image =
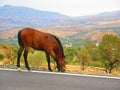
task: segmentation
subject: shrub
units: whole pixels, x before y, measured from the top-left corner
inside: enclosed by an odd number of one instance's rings
[[[39,51],[36,51],[33,53],[30,52],[28,56],[28,61],[31,67],[37,69],[37,68],[41,68],[42,66],[44,66],[42,67],[47,66],[47,64],[46,57],[44,53]]]
[[[104,68],[104,64],[99,61],[95,61],[91,63],[90,66],[92,66]]]
[[[4,59],[4,55],[0,53],[0,60],[3,60]]]

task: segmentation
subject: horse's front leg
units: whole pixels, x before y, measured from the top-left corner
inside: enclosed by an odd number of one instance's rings
[[[50,58],[49,54],[46,53],[46,56],[48,64],[48,68],[51,72],[52,71],[50,63]]]
[[[62,71],[60,70],[60,66],[57,58],[56,59],[56,55],[54,51],[52,49],[50,52],[51,57],[56,61],[58,72]]]
[[[55,59],[57,66],[58,72],[60,72],[61,71],[60,66],[58,62],[58,59]]]
[[[27,60],[29,48],[26,48],[24,52],[24,58],[25,64],[27,69],[30,70],[30,68]]]

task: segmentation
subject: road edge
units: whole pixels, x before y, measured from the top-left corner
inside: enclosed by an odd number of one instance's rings
[[[36,71],[34,70],[30,71],[26,70],[22,70],[22,72],[26,72],[37,73],[49,74],[58,75],[67,75],[72,76],[85,77],[99,78],[110,79],[116,79],[120,80],[120,77],[112,76],[100,76],[96,75],[82,74],[68,73],[56,72],[42,71]],[[19,71],[16,69],[2,68],[0,68],[0,69],[0,70],[5,71]]]

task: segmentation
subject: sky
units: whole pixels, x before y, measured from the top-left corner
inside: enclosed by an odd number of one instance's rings
[[[109,12],[117,10],[120,10],[120,0],[0,0],[0,6],[7,5],[5,4],[9,5],[18,6],[23,6],[32,8],[44,11],[47,11],[58,12],[65,15],[72,16],[79,16],[92,15],[97,14],[103,12]]]

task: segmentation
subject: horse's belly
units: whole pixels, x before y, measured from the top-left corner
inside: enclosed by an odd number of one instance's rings
[[[41,50],[45,51],[45,47],[41,46],[43,45],[36,44],[31,45],[32,48],[37,50]]]

